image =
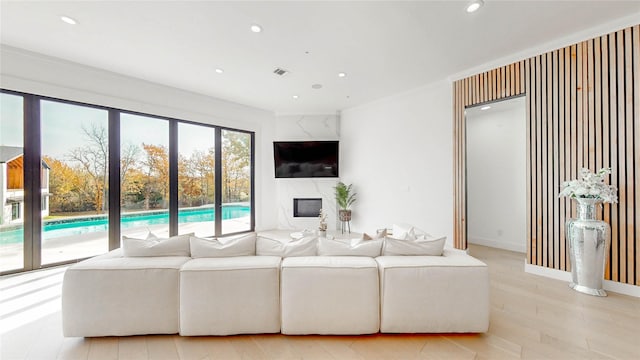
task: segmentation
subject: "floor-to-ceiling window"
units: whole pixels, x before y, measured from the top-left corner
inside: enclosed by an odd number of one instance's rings
[[[121,233],[130,236],[138,236],[151,232],[158,236],[169,236],[169,120],[124,113],[120,117],[120,133],[121,145],[120,167],[121,181]]]
[[[215,128],[194,124],[180,123],[178,127],[178,195],[179,217],[179,234],[193,233],[201,238],[215,235],[215,161],[216,157],[215,150]]]
[[[150,232],[161,237],[194,232],[196,236],[215,236],[253,230],[253,133],[174,119],[148,115],[3,90],[1,95],[0,142],[0,204],[0,273],[28,270],[73,261],[103,253],[119,246],[121,235],[144,237]]]
[[[24,268],[24,192],[23,129],[23,96],[1,93],[0,98],[0,272],[20,269]]]
[[[221,163],[222,179],[222,219],[227,220],[222,222],[222,233],[232,233],[250,230],[252,228],[251,219],[251,200],[252,178],[251,174],[252,164],[252,148],[251,135],[247,133],[229,130],[224,129],[221,137],[222,145]]]
[[[42,264],[57,263],[97,255],[108,251],[108,176],[109,154],[108,131],[108,110],[46,100],[42,100],[40,104],[41,148],[41,191],[42,241],[41,252]]]

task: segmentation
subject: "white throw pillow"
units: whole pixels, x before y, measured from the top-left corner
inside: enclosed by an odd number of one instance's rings
[[[332,240],[324,238],[320,238],[318,244],[318,255],[325,256],[362,256],[375,257],[380,256],[383,243],[383,239],[371,240],[363,240],[359,239],[347,240]]]
[[[194,235],[193,233],[175,236],[168,238],[158,238],[154,235],[150,233],[146,239],[142,239],[132,238],[125,236],[122,237],[122,248],[123,256],[128,257],[143,257],[166,256],[190,256],[190,247],[189,238]]]
[[[317,251],[317,242],[318,238],[315,236],[307,236],[300,239],[286,242],[261,236],[258,236],[256,243],[256,255],[277,256],[284,257],[307,256],[315,256]]]
[[[386,256],[407,255],[422,255],[441,256],[446,242],[446,236],[435,238],[425,235],[420,235],[423,239],[416,239],[412,240],[408,239],[398,239],[389,237],[385,238],[382,254]]]
[[[256,245],[256,237],[255,232],[238,237],[215,239],[207,239],[195,237],[194,236],[190,237],[191,257],[196,258],[224,257],[247,256],[255,255]]]
[[[409,224],[402,223],[400,224],[393,224],[391,237],[392,236],[396,239],[400,239],[415,238],[415,227]]]

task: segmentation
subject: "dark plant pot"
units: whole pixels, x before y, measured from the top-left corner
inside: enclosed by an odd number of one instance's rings
[[[339,220],[344,222],[347,221],[351,221],[351,210],[339,210]]]

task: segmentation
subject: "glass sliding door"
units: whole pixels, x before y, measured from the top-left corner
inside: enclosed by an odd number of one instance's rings
[[[251,186],[252,178],[251,173],[252,161],[251,157],[252,141],[252,137],[249,133],[227,130],[222,130],[221,137],[221,144],[222,152],[221,156],[222,178],[222,233],[225,234],[251,230]]]
[[[41,264],[45,265],[98,255],[108,251],[108,167],[109,163],[108,148],[108,114],[106,110],[54,101],[41,100],[41,150],[42,154],[41,169],[41,209],[42,225]]]
[[[24,175],[23,116],[23,97],[9,94],[1,93],[0,98],[0,272],[24,269]]]
[[[120,128],[121,154],[120,158],[121,180],[121,234],[132,237],[143,238],[150,232],[157,236],[169,237],[169,121],[152,117],[122,113],[120,119]]]
[[[180,234],[193,233],[197,236],[202,237],[215,236],[215,128],[185,123],[178,123],[178,187],[179,225],[178,230]]]

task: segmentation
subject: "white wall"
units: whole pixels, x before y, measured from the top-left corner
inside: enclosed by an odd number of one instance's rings
[[[467,209],[468,242],[515,251],[526,252],[526,112],[525,97],[514,99],[493,104],[491,109],[482,112],[479,108],[468,109],[466,114],[467,134]]]
[[[372,232],[379,228],[389,227],[398,222],[410,223],[432,234],[445,234],[452,245],[453,224],[452,209],[453,204],[452,195],[452,87],[449,81],[441,81],[411,91],[345,110],[341,114],[340,140],[341,152],[341,180],[347,183],[353,183],[359,199],[353,206],[352,230]]]
[[[277,217],[274,207],[276,196],[273,168],[272,144],[275,133],[275,117],[273,112],[255,108],[137,79],[63,60],[42,55],[3,45],[0,50],[0,85],[5,89],[106,106],[156,115],[241,129],[255,132],[256,150],[255,168],[256,194],[256,229],[274,228],[277,223]]]
[[[329,231],[337,228],[337,207],[334,194],[334,187],[339,180],[335,178],[315,178],[293,179],[282,178],[276,179],[278,219],[278,228],[285,229],[303,229],[314,230],[318,228],[319,222],[317,218],[293,217],[293,198],[322,198],[323,208],[327,215],[327,223]],[[276,141],[339,140],[339,124],[340,120],[337,115],[288,115],[276,117]],[[273,148],[271,148],[271,163],[273,166]],[[276,176],[272,165],[271,176]],[[338,171],[342,172],[342,162]]]

